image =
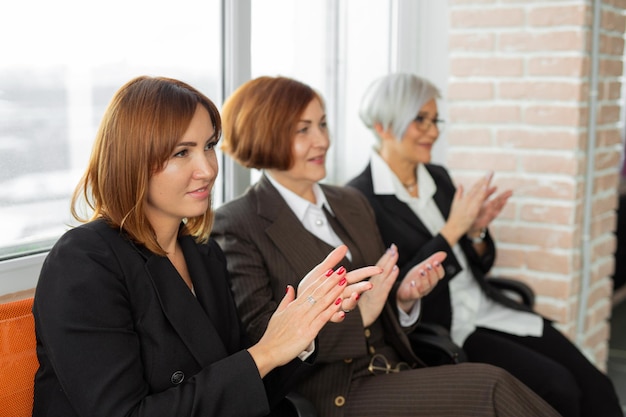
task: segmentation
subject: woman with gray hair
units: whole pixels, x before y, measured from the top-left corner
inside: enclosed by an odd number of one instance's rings
[[[563,335],[546,319],[488,286],[486,277],[495,260],[495,244],[488,231],[489,224],[500,212],[512,193],[508,190],[496,195],[496,187],[491,184],[492,173],[487,174],[466,190],[461,185],[455,186],[446,168],[431,163],[431,151],[443,125],[436,106],[441,93],[430,81],[412,74],[394,73],[375,80],[366,91],[361,103],[360,116],[365,125],[375,134],[377,144],[364,171],[347,184],[362,191],[372,205],[385,245],[396,244],[400,255],[397,265],[402,273],[421,261],[429,254],[444,250],[448,255],[444,262],[446,276],[422,301],[422,322],[438,323],[448,329],[454,342],[463,347],[470,361],[488,363],[506,369],[535,391],[564,416],[623,416],[615,390],[609,378],[601,372]]]

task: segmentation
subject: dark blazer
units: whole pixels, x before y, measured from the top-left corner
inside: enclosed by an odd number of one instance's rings
[[[180,238],[197,298],[193,296],[169,260],[133,243],[101,219],[70,230],[58,241],[45,260],[36,290],[33,309],[37,339],[37,350],[40,367],[35,377],[34,417],[55,416],[111,417],[142,416],[263,416],[270,412],[270,403],[276,402],[290,387],[302,362],[298,359],[262,379],[246,348],[248,343],[228,287],[224,255],[214,241],[199,246],[189,236]]]
[[[307,231],[268,179],[264,175],[257,183],[248,189],[244,195],[220,207],[216,212],[213,235],[223,249],[227,259],[234,296],[243,321],[252,339],[257,340],[265,329],[270,316],[284,296],[287,283],[294,286],[314,267],[326,257],[332,248]],[[296,387],[314,403],[321,416],[340,415],[334,402],[347,397],[357,358],[368,358],[367,343],[360,315],[357,309],[347,315],[341,324],[330,323],[320,332],[317,358],[310,375]],[[344,188],[322,185],[323,191],[337,219],[363,256],[372,265],[383,255],[385,248],[377,231],[374,215],[363,196],[355,190]],[[396,307],[388,303],[381,316],[385,337],[404,361],[414,365],[421,363],[412,351],[404,329],[399,325]]]
[[[452,314],[449,283],[462,269],[450,246],[441,234],[433,236],[428,229],[408,206],[393,195],[375,195],[373,189],[371,167],[369,163],[363,172],[346,184],[364,193],[375,213],[376,221],[386,246],[395,243],[399,251],[398,265],[401,270],[399,280],[412,267],[438,251],[444,251],[448,254],[444,264],[446,275],[422,301],[421,321],[439,323],[450,330]],[[487,246],[484,254],[479,256],[469,239],[463,238],[458,242],[467,259],[469,266],[478,283],[489,297],[511,308],[520,309],[524,308],[487,284],[486,275],[494,264],[496,251],[493,239],[487,231],[485,242]],[[424,164],[436,183],[437,190],[433,198],[443,217],[447,219],[456,189],[449,174],[444,167],[432,164]]]

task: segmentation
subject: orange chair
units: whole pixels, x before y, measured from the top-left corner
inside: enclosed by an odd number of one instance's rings
[[[34,319],[32,313],[33,297],[26,299],[0,304],[0,417],[32,417],[34,385],[34,375],[39,366],[36,354],[36,342],[34,328]]]

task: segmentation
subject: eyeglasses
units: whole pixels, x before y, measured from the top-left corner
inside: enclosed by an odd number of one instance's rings
[[[381,354],[375,354],[371,359],[368,367],[368,371],[374,375],[384,374],[395,373],[402,371],[411,369],[407,363],[403,362],[398,362],[395,367],[391,367],[391,365],[385,356]]]
[[[427,132],[434,125],[438,130],[442,130],[444,126],[445,121],[439,118],[429,119],[422,115],[418,115],[414,120],[419,130],[423,132]]]

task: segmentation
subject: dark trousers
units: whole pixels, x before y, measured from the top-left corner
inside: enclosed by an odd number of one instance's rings
[[[610,379],[593,365],[568,339],[551,325],[548,321],[544,319],[544,331],[542,337],[521,337],[480,327],[467,338],[463,347],[467,354],[469,361],[492,364],[507,370],[548,402],[564,417],[623,417],[623,413],[614,387]]]

